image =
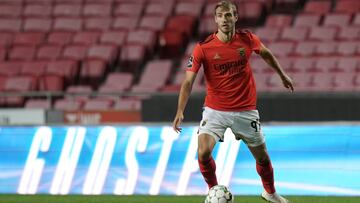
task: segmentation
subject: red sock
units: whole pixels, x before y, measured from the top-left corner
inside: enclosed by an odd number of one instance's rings
[[[205,180],[208,185],[209,189],[214,186],[218,184],[215,171],[216,171],[216,164],[213,158],[211,156],[208,160],[202,161],[198,160],[200,171],[202,174]]]
[[[275,193],[274,179],[273,170],[271,162],[269,162],[269,163],[261,165],[258,163],[256,163],[256,169],[261,178],[263,186],[267,193],[271,194]]]

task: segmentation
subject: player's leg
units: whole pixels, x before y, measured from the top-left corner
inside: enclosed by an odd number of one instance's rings
[[[214,160],[212,156],[212,152],[214,147],[216,143],[216,140],[210,135],[205,133],[198,135],[198,160],[200,171],[202,174],[206,183],[207,183],[209,188],[210,188],[218,184],[217,182],[216,173],[216,165]]]
[[[258,173],[261,178],[263,186],[265,190],[262,194],[261,197],[267,201],[277,203],[289,203],[289,201],[283,197],[276,193],[276,192],[274,184],[274,174],[273,169],[269,155],[267,151],[266,144],[264,143],[260,145],[255,147],[253,147],[249,146],[249,149],[253,155],[256,161],[256,169]]]

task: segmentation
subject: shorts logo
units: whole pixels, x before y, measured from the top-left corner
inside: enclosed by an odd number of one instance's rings
[[[240,56],[244,57],[245,55],[245,48],[242,47],[238,49],[237,50]]]
[[[206,125],[207,121],[208,120],[203,120],[201,124],[202,127]]]
[[[187,64],[187,68],[191,68],[193,64],[193,56],[191,55]]]

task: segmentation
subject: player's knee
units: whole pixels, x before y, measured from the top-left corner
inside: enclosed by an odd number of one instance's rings
[[[204,161],[209,159],[211,155],[211,149],[207,147],[199,147],[198,150],[198,158],[200,161]]]
[[[257,161],[258,164],[263,165],[268,165],[266,164],[270,163],[270,159],[268,155],[263,155],[265,156],[258,157],[256,161]]]

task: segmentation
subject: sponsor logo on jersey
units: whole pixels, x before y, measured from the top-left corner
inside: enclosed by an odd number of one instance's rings
[[[215,60],[221,59],[221,57],[217,52],[213,58]]]

